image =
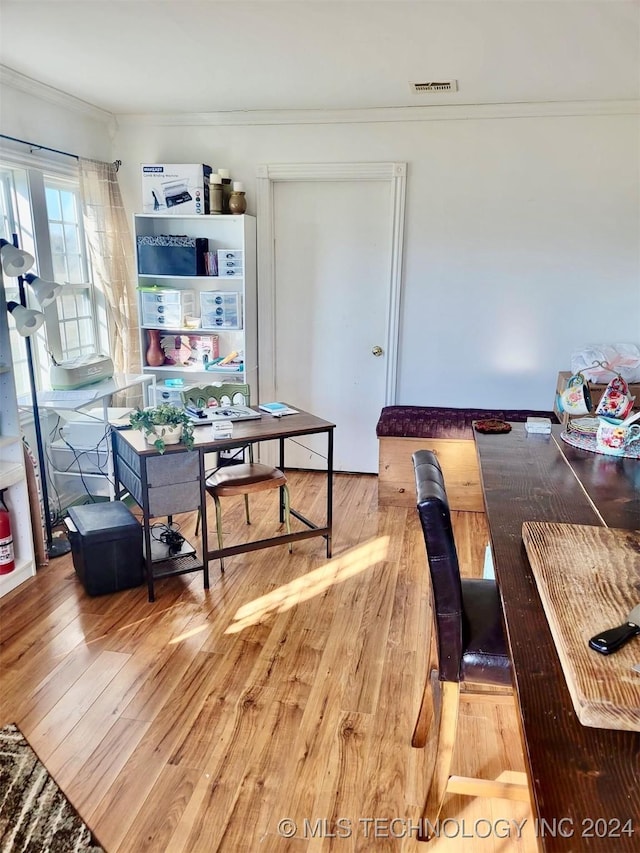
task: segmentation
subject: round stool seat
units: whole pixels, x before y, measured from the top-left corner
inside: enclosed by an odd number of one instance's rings
[[[283,472],[276,468],[260,463],[244,463],[242,464],[225,466],[217,471],[207,479],[206,484],[207,491],[222,497],[274,488],[285,485],[287,481]]]

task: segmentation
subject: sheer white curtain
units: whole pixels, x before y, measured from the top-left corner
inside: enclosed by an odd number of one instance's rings
[[[132,240],[117,178],[117,170],[114,164],[80,158],[78,162],[85,232],[87,237],[95,285],[105,296],[111,343],[111,354],[116,372],[141,373],[141,362],[138,329],[133,251]]]

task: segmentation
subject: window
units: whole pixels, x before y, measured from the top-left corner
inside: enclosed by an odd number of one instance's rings
[[[54,280],[66,285],[56,304],[61,356],[64,360],[96,351],[95,308],[93,301],[93,289],[89,281],[88,263],[81,214],[79,193],[77,188],[45,176],[44,182]]]
[[[54,280],[63,285],[63,290],[56,302],[44,309],[45,324],[32,340],[36,383],[46,386],[49,368],[49,351],[60,361],[99,350],[95,291],[93,286],[82,220],[81,203],[77,179],[44,170],[17,168],[10,164],[0,164],[0,225],[2,238],[12,241],[12,235],[17,233],[20,246],[34,255],[36,262],[32,271],[47,280]],[[14,324],[9,321],[17,390],[19,396],[28,393],[29,387],[24,340],[16,333]],[[5,278],[6,299],[18,300],[18,280]],[[41,310],[28,287],[27,298],[30,307]]]
[[[0,227],[1,231],[0,236],[9,241],[13,240],[11,235],[20,231],[17,214],[18,210],[15,181],[16,176],[12,170],[0,168]],[[25,346],[13,323],[9,319],[9,330],[16,388],[18,396],[27,392],[29,388],[29,380]],[[5,295],[7,302],[19,300],[17,280],[12,278],[4,277]]]
[[[86,279],[86,270],[83,254],[80,249],[82,236],[80,231],[77,193],[72,188],[60,186],[45,178],[45,189],[54,275],[55,279],[76,283]]]

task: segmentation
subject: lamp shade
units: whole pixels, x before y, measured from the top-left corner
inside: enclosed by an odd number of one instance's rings
[[[34,293],[40,305],[44,308],[53,303],[62,289],[62,285],[57,283],[44,280],[39,277],[32,274],[27,274],[24,278],[30,286]]]
[[[3,270],[6,275],[12,277],[25,274],[34,264],[34,257],[26,251],[17,248],[5,240],[0,240],[0,256]]]
[[[40,312],[30,309],[24,307],[18,303],[12,301],[7,304],[7,310],[12,314],[18,333],[24,337],[34,334],[42,325],[44,321],[44,315]]]

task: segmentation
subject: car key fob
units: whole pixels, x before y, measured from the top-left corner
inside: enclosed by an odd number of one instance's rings
[[[606,655],[616,651],[620,648],[633,637],[640,634],[640,605],[636,605],[630,613],[625,624],[606,630],[592,637],[589,641],[589,647],[602,654]]]

